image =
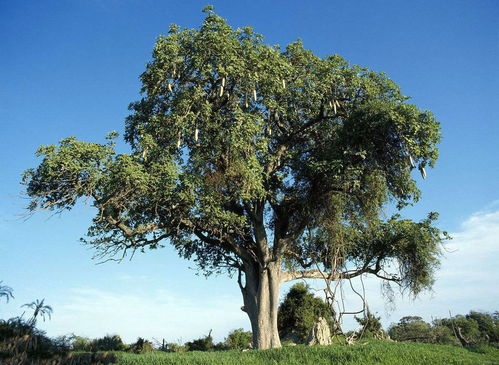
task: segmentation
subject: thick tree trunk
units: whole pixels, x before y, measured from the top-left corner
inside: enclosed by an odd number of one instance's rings
[[[241,288],[244,301],[244,309],[248,314],[251,324],[253,336],[253,347],[257,349],[264,349],[281,347],[277,326],[277,315],[279,296],[279,290],[282,282],[280,265],[276,263],[272,263],[262,270],[257,265],[245,266],[245,286]]]

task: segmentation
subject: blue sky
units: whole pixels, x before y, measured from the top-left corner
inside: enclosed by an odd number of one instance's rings
[[[15,300],[0,303],[0,318],[21,314],[21,304],[43,298],[55,308],[52,320],[41,325],[51,336],[72,332],[93,337],[118,332],[129,342],[140,336],[184,341],[207,334],[212,327],[215,339],[222,339],[230,329],[250,326],[240,308],[242,301],[235,280],[224,277],[206,279],[197,276],[192,263],[180,259],[170,248],[136,256],[132,262],[97,264],[91,260],[93,251],[77,242],[85,232],[93,212],[83,204],[59,217],[41,213],[27,220],[22,217],[25,201],[21,196],[20,175],[24,169],[38,165],[34,152],[39,145],[55,143],[62,138],[73,135],[83,140],[101,142],[108,130],[122,131],[128,104],[139,97],[139,74],[143,71],[157,36],[167,32],[170,23],[196,28],[202,23],[205,1],[102,0],[16,1],[0,0],[0,141],[3,150],[0,161],[0,280],[14,288]],[[499,138],[499,4],[496,0],[402,1],[251,1],[211,1],[217,12],[235,27],[250,25],[265,37],[267,43],[284,45],[298,38],[318,55],[339,54],[351,62],[386,72],[419,107],[433,111],[442,125],[441,156],[435,169],[429,171],[427,180],[418,180],[423,193],[422,200],[404,214],[417,220],[430,211],[440,211],[440,227],[452,233],[455,238],[450,244],[433,293],[413,302],[403,299],[397,299],[397,309],[388,316],[379,294],[379,282],[369,281],[368,291],[372,309],[382,314],[385,326],[407,314],[420,315],[428,319],[453,313],[464,313],[472,309],[498,311],[499,296],[497,260],[499,239],[499,154],[497,150]]]

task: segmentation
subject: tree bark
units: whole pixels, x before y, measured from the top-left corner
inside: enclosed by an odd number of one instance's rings
[[[277,317],[279,297],[279,292],[282,281],[281,274],[280,263],[272,262],[267,267],[261,268],[259,264],[245,265],[245,286],[241,286],[244,303],[244,311],[248,314],[251,324],[253,336],[253,348],[260,349],[277,348],[281,346],[277,325]]]

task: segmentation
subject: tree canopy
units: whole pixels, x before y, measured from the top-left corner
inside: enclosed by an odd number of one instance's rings
[[[426,167],[434,165],[438,156],[439,126],[432,113],[410,104],[397,85],[384,74],[350,64],[338,55],[318,57],[298,40],[283,49],[265,44],[262,37],[249,27],[234,29],[210,8],[205,8],[207,15],[200,29],[184,29],[172,24],[167,35],[160,36],[153,49],[152,58],[142,76],[142,98],[130,105],[124,136],[131,148],[131,153],[116,153],[112,141],[118,133],[112,132],[104,144],[79,141],[74,137],[64,139],[57,145],[41,146],[36,153],[43,159],[38,167],[25,172],[23,182],[31,199],[30,210],[49,209],[60,211],[72,208],[80,198],[89,198],[98,211],[84,241],[94,246],[103,257],[121,258],[130,250],[155,249],[168,240],[184,258],[193,258],[206,274],[225,271],[237,273],[247,308],[260,306],[264,301],[259,297],[265,285],[303,278],[322,278],[325,271],[335,281],[370,273],[397,283],[415,293],[432,285],[434,269],[438,266],[439,244],[445,237],[434,225],[436,212],[419,222],[394,216],[385,220],[380,214],[382,207],[391,201],[400,208],[419,200],[420,192],[411,173],[417,168],[426,178]],[[265,271],[270,275],[266,280],[261,276]]]

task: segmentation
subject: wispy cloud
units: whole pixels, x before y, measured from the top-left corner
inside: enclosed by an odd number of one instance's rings
[[[150,295],[139,294],[132,291],[128,293],[105,291],[87,288],[73,288],[70,296],[57,305],[57,315],[49,322],[43,324],[42,328],[48,331],[49,335],[64,334],[74,332],[78,335],[87,336],[92,338],[115,333],[121,335],[126,342],[132,342],[139,336],[160,339],[164,338],[168,341],[175,342],[180,339],[186,341],[206,335],[210,329],[214,329],[213,337],[217,340],[222,340],[231,329],[246,326],[245,314],[239,310],[241,299],[237,296],[227,296],[212,298],[185,297],[165,290],[158,290]]]

